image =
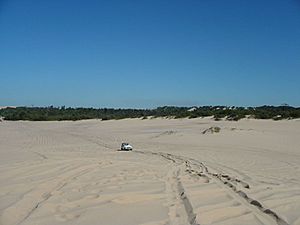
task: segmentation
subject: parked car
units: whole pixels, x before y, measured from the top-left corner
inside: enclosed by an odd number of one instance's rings
[[[132,151],[133,149],[133,147],[128,143],[122,143],[121,146],[121,150],[126,151]]]

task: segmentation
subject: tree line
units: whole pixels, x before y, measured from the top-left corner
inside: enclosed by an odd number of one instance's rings
[[[270,106],[248,107],[209,106],[189,107],[164,106],[153,109],[125,109],[103,108],[95,109],[97,108],[74,108],[62,106],[63,107],[55,107],[51,106],[47,107],[18,107],[14,108],[10,107],[0,109],[0,116],[6,120],[19,120],[42,121],[78,120],[87,119],[94,119],[109,120],[114,119],[137,118],[145,119],[149,117],[187,118],[194,118],[212,116],[215,120],[219,120],[223,119],[236,121],[246,117],[258,119],[271,119],[275,120],[300,118],[300,108],[285,105],[283,106]]]

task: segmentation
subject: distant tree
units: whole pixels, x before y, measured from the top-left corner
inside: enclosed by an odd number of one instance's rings
[[[276,120],[300,118],[300,108],[297,108],[289,106],[270,106],[250,107],[246,108],[240,107],[212,106],[203,106],[195,108],[192,112],[188,110],[191,108],[183,107],[165,106],[154,109],[119,109],[105,108],[101,109],[87,108],[65,108],[65,106],[57,107],[50,106],[48,107],[25,107],[9,108],[0,109],[0,117],[4,117],[7,120],[69,120],[92,119],[99,119],[106,120],[113,119],[136,118],[158,117],[179,118],[193,118],[211,116],[216,120],[224,119],[236,121],[246,117],[246,115],[253,118],[262,119],[271,119]]]

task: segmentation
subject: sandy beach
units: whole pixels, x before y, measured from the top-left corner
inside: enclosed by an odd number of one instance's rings
[[[284,120],[280,121],[244,119],[237,122],[227,121],[215,121],[210,118],[196,119],[130,119],[105,121],[95,120],[52,122],[4,121],[0,123],[0,225],[51,225],[55,224],[86,225],[90,224],[117,225],[186,225],[190,224],[241,225],[300,225],[300,120]],[[128,142],[134,146],[133,152],[124,152],[118,151],[122,142]],[[220,127],[217,133],[210,127]]]

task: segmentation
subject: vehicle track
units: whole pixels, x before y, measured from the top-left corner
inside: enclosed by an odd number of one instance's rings
[[[214,173],[210,172],[209,168],[201,162],[197,160],[185,157],[175,155],[168,153],[161,153],[138,151],[134,151],[142,154],[147,154],[156,155],[170,161],[178,166],[184,163],[187,173],[192,176],[198,176],[206,178],[206,182],[210,182],[210,180],[214,180],[223,186],[224,186],[233,194],[237,197],[244,200],[244,203],[248,204],[248,208],[253,210],[252,206],[258,210],[264,215],[271,218],[279,225],[290,225],[274,211],[271,209],[265,207],[262,203],[257,200],[250,197],[243,191],[239,188],[237,184],[241,185],[242,188],[250,189],[250,185],[240,179],[231,176],[227,174],[219,173]],[[182,200],[186,199],[184,204],[188,215],[190,224],[195,224],[196,218],[195,214],[194,220],[190,220],[191,216],[191,212],[193,212],[193,208],[188,198],[184,193],[184,188],[180,180],[178,182],[179,187],[178,188],[180,193],[183,195]]]
[[[180,217],[182,218],[186,218],[186,219],[190,225],[200,225],[197,221],[196,215],[194,211],[193,207],[187,195],[183,185],[180,179],[181,167],[180,167],[184,161],[179,157],[179,158],[171,154],[165,153],[146,152],[144,151],[134,151],[134,152],[142,154],[158,156],[163,158],[166,160],[176,164],[175,169],[174,167],[169,171],[167,181],[167,189],[171,189],[174,194],[175,192],[175,198],[180,200],[185,212],[185,215],[182,215],[182,211]],[[174,203],[170,208],[172,214],[174,214],[174,211],[177,211],[177,213],[181,211],[180,206],[177,206],[177,210],[175,207],[174,209]],[[174,221],[173,222],[174,218],[170,218],[170,219],[172,223],[170,224],[178,224],[178,221]],[[169,184],[171,184],[171,188],[169,187]]]
[[[2,214],[2,219],[5,224],[17,225],[21,224],[30,217],[32,213],[52,196],[56,192],[60,190],[74,179],[79,177],[87,173],[88,173],[94,169],[96,164],[78,165],[71,171],[64,173],[59,176],[42,183],[32,190],[24,195],[20,200],[11,206],[5,209]]]
[[[216,173],[211,172],[208,167],[201,162],[197,160],[181,156],[174,155],[169,153],[155,152],[136,150],[134,152],[142,154],[155,155],[163,158],[173,163],[177,166],[184,164],[186,168],[186,172],[192,176],[199,176],[205,178],[207,183],[211,180],[215,180],[224,187],[224,186],[233,194],[238,198],[245,200],[244,202],[248,204],[249,208],[253,210],[252,206],[260,211],[264,215],[270,217],[279,225],[289,225],[286,221],[279,216],[276,212],[271,209],[264,207],[262,203],[257,200],[250,197],[243,191],[239,187],[243,188],[250,189],[250,185],[246,182],[238,178],[233,177],[228,174],[220,172]],[[196,219],[196,214],[193,213],[193,208],[189,200],[184,191],[184,187],[177,175],[177,181],[178,191],[181,199],[184,205],[188,219],[190,224],[193,225],[197,224]],[[105,142],[93,139],[86,137],[85,140],[109,149],[113,149],[113,146],[108,146]],[[71,134],[70,135],[82,138],[79,135]]]
[[[143,154],[154,155],[161,157],[173,163],[177,166],[185,164],[186,170],[187,173],[192,176],[199,176],[205,178],[208,183],[211,179],[219,182],[223,187],[225,186],[233,194],[237,197],[244,200],[249,206],[253,206],[260,211],[264,215],[270,217],[275,220],[278,225],[289,225],[286,221],[279,216],[276,212],[271,209],[264,207],[262,203],[257,200],[250,197],[243,191],[239,187],[250,189],[250,185],[246,182],[240,179],[233,177],[228,174],[220,172],[216,173],[211,172],[208,167],[201,162],[197,160],[181,156],[174,155],[169,153],[155,152],[135,150],[134,152]],[[177,187],[179,195],[183,203],[190,225],[197,225],[196,218],[196,214],[193,213],[193,208],[190,201],[185,193],[184,187],[177,174]],[[114,150],[114,148],[108,145],[103,141],[96,140],[88,137],[83,138],[79,135],[71,133],[69,134],[77,138],[81,138],[105,148],[109,149]],[[253,209],[252,207],[248,208]]]

